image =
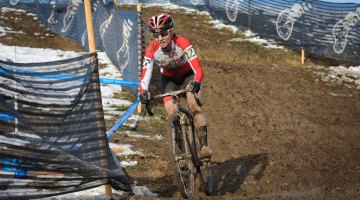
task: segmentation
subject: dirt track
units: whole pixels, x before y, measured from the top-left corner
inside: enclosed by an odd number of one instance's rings
[[[359,90],[346,88],[342,86],[330,86],[319,80],[312,70],[305,67],[299,68],[241,66],[228,66],[229,71],[222,66],[212,65],[208,63],[205,99],[206,110],[210,126],[210,143],[216,153],[212,160],[217,164],[214,169],[217,182],[215,196],[224,195],[234,197],[263,197],[268,200],[272,195],[276,200],[280,197],[294,197],[316,199],[328,199],[332,197],[336,199],[360,199],[359,180],[360,161],[359,157],[360,127],[360,95]]]
[[[345,199],[360,199],[360,158],[359,154],[360,148],[360,90],[338,85],[331,86],[327,83],[320,80],[320,76],[315,73],[313,68],[307,67],[293,67],[225,66],[204,62],[206,76],[203,98],[205,111],[209,122],[209,138],[210,144],[215,153],[213,157],[215,181],[215,193],[208,199]],[[171,199],[181,198],[173,183],[175,177],[169,171],[167,176],[157,176],[165,167],[147,162],[144,166],[152,166],[148,175],[142,174],[142,178],[132,175],[142,185],[146,185],[154,192],[158,193],[160,198]],[[140,145],[147,152],[156,152],[161,155],[159,148],[161,144],[154,146],[148,143]]]

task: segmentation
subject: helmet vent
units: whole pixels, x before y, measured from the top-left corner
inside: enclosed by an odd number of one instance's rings
[[[164,18],[161,18],[159,22],[159,24],[162,24],[164,20]]]
[[[159,24],[157,22],[157,18],[155,16],[154,21],[154,25]]]

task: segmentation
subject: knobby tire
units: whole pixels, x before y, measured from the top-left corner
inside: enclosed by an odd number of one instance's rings
[[[193,119],[191,114],[186,112],[185,112],[187,116],[188,120],[187,130],[187,136],[188,144],[190,144],[190,149],[193,160],[193,164],[195,165],[197,172],[198,177],[196,178],[200,178],[200,182],[198,186],[196,187],[200,187],[202,191],[204,191],[206,195],[211,195],[213,192],[213,175],[211,171],[211,160],[200,160],[198,153],[199,152],[201,147],[197,141]]]
[[[171,135],[172,149],[176,166],[177,173],[179,177],[178,181],[179,183],[181,193],[184,198],[189,199],[193,199],[195,192],[195,178],[196,170],[192,163],[188,143],[186,138],[186,134],[181,133],[183,130],[178,120],[171,122]],[[187,170],[185,170],[180,166],[180,162],[185,162]]]

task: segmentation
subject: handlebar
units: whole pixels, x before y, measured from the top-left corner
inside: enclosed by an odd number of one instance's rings
[[[168,96],[177,97],[187,92],[192,92],[191,90],[183,89],[175,91],[171,91],[161,94],[157,95],[152,97],[151,100],[160,99]],[[201,107],[202,105],[202,103],[199,98],[198,93],[193,93],[196,101],[197,105]],[[150,103],[146,104],[145,105],[146,109],[149,115],[152,116],[153,116],[153,112],[151,110]]]

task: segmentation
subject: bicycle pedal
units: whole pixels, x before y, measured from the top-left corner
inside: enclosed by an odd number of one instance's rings
[[[208,163],[212,161],[211,160],[210,158],[202,158],[201,160],[200,158],[201,164],[202,166],[204,163]]]

